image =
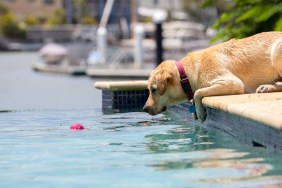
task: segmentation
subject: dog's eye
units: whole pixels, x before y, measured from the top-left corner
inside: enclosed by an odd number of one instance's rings
[[[156,85],[152,85],[151,88],[152,93],[155,93],[157,90],[157,86]]]

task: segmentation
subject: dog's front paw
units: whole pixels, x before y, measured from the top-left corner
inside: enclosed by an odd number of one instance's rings
[[[199,109],[196,109],[196,113],[197,117],[201,122],[202,124],[206,119],[206,112],[204,107],[203,107]]]
[[[267,85],[261,85],[256,89],[256,93],[267,93],[276,91],[276,87],[275,86],[270,84],[265,84]]]

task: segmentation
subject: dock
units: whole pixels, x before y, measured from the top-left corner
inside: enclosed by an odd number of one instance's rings
[[[275,153],[282,153],[282,92],[278,92],[274,93],[246,94],[239,95],[217,96],[203,98],[203,103],[207,111],[207,118],[205,122],[206,125],[222,129],[242,141],[253,146],[266,148],[271,150]]]
[[[56,65],[48,65],[44,63],[34,63],[32,66],[33,70],[41,72],[45,72],[63,74],[80,75],[85,75],[86,73],[86,66],[80,65],[82,66],[74,66]]]

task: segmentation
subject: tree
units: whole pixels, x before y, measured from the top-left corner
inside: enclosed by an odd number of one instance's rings
[[[8,13],[8,9],[0,2],[0,15],[4,15],[4,14]]]
[[[276,30],[274,31],[282,31],[282,4],[281,0],[235,0],[231,0],[230,6],[226,10],[222,12],[217,20],[212,27],[214,29],[217,31],[217,35],[212,39],[212,42],[219,40],[225,41],[234,38],[243,38],[260,32]],[[216,1],[210,0],[206,0],[203,6],[213,6]]]
[[[192,19],[193,21],[200,22],[207,28],[211,27],[211,25],[215,22],[218,17],[218,15],[227,10],[230,5],[231,4],[226,2],[231,0],[182,0],[182,9],[189,15],[189,19]]]
[[[15,39],[24,38],[25,36],[25,30],[23,29],[18,21],[12,13],[0,2],[0,35],[4,36],[5,37]]]
[[[65,23],[65,14],[63,9],[56,9],[53,14],[48,20],[48,23],[51,25],[60,25]]]
[[[16,19],[12,13],[7,13],[3,15],[2,15],[0,19],[0,30],[3,36],[5,37],[14,39],[23,38],[25,37],[25,30],[21,29],[19,23]]]
[[[82,0],[74,0],[74,5],[76,16],[75,14],[76,20],[77,22],[81,24],[82,23],[85,21],[85,17],[87,17],[91,15],[91,13],[90,15],[91,10],[86,1]],[[93,22],[95,22],[94,20],[93,18]],[[89,21],[88,19],[87,21]]]

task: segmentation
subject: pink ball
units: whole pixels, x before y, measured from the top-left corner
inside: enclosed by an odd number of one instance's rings
[[[84,126],[83,125],[79,123],[76,123],[72,125],[71,124],[70,129],[75,130],[83,130],[84,128]]]

